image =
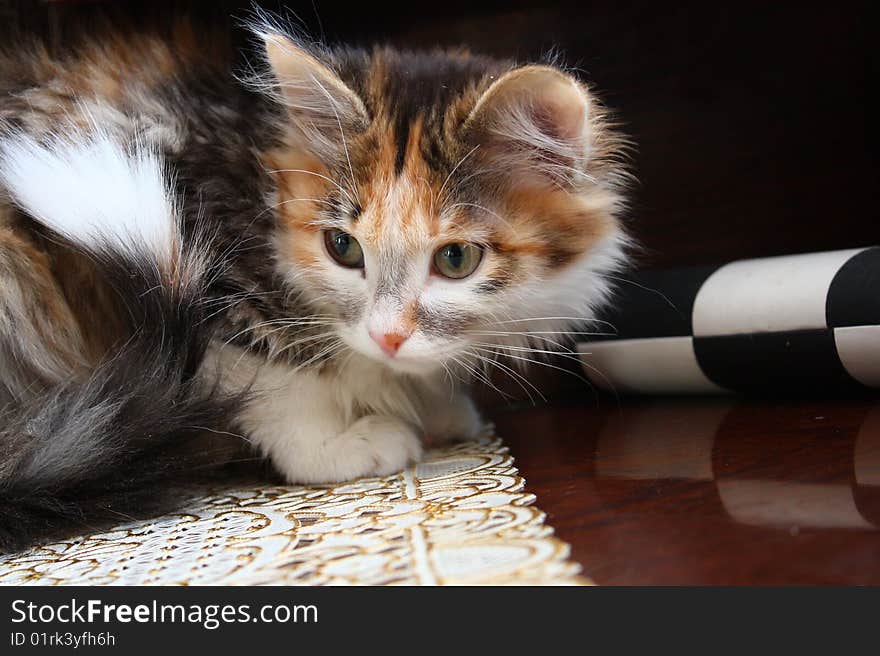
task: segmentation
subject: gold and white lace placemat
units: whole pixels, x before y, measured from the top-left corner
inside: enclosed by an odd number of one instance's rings
[[[480,444],[461,444],[431,452],[423,462],[395,476],[324,487],[276,486],[243,486],[213,491],[193,501],[186,511],[154,520],[128,523],[113,530],[0,557],[0,584],[124,584],[239,585],[276,584],[566,584],[589,582],[578,576],[579,566],[568,560],[569,546],[554,537],[543,513],[536,507],[501,440],[492,439]]]

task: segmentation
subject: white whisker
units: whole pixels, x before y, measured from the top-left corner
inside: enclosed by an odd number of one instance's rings
[[[320,174],[316,172],[302,169],[276,169],[266,171],[271,174],[288,172],[295,173],[299,173],[311,175],[322,179],[336,186],[339,191],[344,194],[349,201],[355,204],[355,200],[354,199],[345,188],[336,181],[325,175]]]
[[[326,96],[330,102],[330,107],[334,114],[340,133],[341,141],[346,158],[350,175],[350,182],[352,186],[352,190],[360,206],[360,199],[357,191],[356,182],[343,128],[339,114],[336,108],[337,102],[327,90],[315,76],[311,76],[313,81],[321,90]]]
[[[464,155],[448,174],[436,196],[438,205],[443,200],[443,193],[447,185],[457,170],[479,147],[478,145],[472,148],[469,152]]]

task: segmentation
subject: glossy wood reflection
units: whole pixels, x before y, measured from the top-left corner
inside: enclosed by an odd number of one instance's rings
[[[602,584],[880,584],[880,401],[757,401],[701,399],[598,404],[540,408],[498,414],[498,432],[506,438],[528,484],[560,537],[572,544],[573,558],[583,565],[585,574]]]

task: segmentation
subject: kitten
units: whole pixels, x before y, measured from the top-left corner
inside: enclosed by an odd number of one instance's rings
[[[51,55],[40,43],[0,57],[0,369],[4,415],[0,464],[0,545],[10,548],[30,543],[68,517],[97,512],[87,497],[130,510],[141,480],[185,463],[160,454],[206,432],[240,434],[291,482],[317,483],[391,474],[419,458],[425,441],[477,438],[487,427],[461,383],[503,353],[516,362],[560,345],[557,337],[588,319],[609,294],[606,276],[624,260],[622,141],[586,84],[553,64],[520,65],[456,51],[411,52],[321,47],[291,36],[269,20],[253,25],[263,56],[252,75],[235,75],[234,50],[179,24],[170,36],[108,32],[63,55]],[[105,500],[122,489],[130,502]]]

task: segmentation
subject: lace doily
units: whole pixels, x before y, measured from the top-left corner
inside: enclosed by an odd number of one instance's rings
[[[461,444],[430,452],[424,461],[395,476],[324,487],[278,486],[249,486],[211,490],[191,503],[186,511],[151,521],[132,522],[105,533],[91,535],[0,557],[0,584],[129,584],[247,585],[268,584],[563,584],[588,582],[578,576],[579,566],[568,560],[569,546],[554,537],[532,495],[527,492],[502,441],[493,439],[480,444]]]

